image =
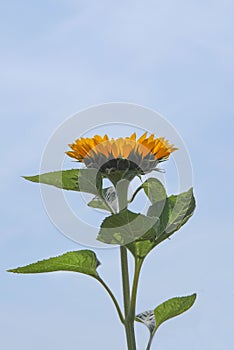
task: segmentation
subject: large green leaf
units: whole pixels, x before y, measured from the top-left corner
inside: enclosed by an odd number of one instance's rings
[[[195,199],[193,195],[193,189],[191,188],[186,192],[180,194],[167,197],[166,192],[164,187],[160,181],[154,178],[148,178],[142,186],[146,194],[149,198],[152,204],[149,208],[147,214],[149,216],[156,216],[160,218],[160,225],[158,225],[159,232],[157,232],[156,239],[164,230],[167,234],[171,234],[179,229],[183,225],[187,222],[187,221],[192,215],[195,208]]]
[[[81,192],[85,192],[90,193],[97,195],[100,193],[102,186],[102,178],[100,172],[96,169],[81,169],[79,170],[78,179],[79,189]]]
[[[168,200],[166,197],[166,200],[159,201],[154,203],[149,207],[147,212],[147,216],[153,217],[155,216],[159,217],[159,221],[157,225],[155,227],[155,239],[157,239],[165,230],[166,229],[169,217],[168,204]]]
[[[166,211],[164,211],[164,207],[166,202],[167,195],[164,187],[158,179],[154,178],[148,178],[136,191],[132,197],[131,201],[133,201],[137,193],[142,189],[144,189],[144,191],[149,198],[152,204],[149,208],[147,214],[148,217],[159,218],[156,222],[149,234],[143,236],[141,240],[135,241],[128,244],[127,247],[135,257],[144,258],[150,251],[155,245],[154,239],[157,238],[159,234],[163,232],[163,228],[166,225],[165,220],[167,223],[167,218]]]
[[[33,176],[24,176],[25,179],[33,182],[45,184],[68,190],[79,191],[78,178],[79,169],[72,169],[71,170],[67,170],[51,172]]]
[[[147,216],[154,217],[159,217],[159,221],[157,225],[156,227],[155,225],[155,238],[156,238],[163,232],[166,227],[166,226],[168,219],[168,211],[166,210],[167,202],[167,196],[165,188],[159,180],[155,178],[148,178],[143,185],[144,190],[146,194],[149,198],[152,204],[149,208],[147,214]]]
[[[192,215],[194,211],[195,207],[195,200],[193,194],[193,190],[189,188],[189,190],[178,195],[173,195],[167,198],[166,201],[156,202],[149,207],[147,214],[149,216],[159,216],[159,224],[155,228],[155,244],[159,243],[170,236],[176,231],[180,229],[181,226],[185,224]]]
[[[168,198],[167,203],[168,217],[168,221],[166,231],[166,233],[172,233],[178,230],[181,226],[185,224],[192,215],[195,209],[196,203],[195,204],[195,199],[193,194],[193,190],[192,188],[185,192],[184,192],[178,195],[173,195]]]
[[[77,272],[89,275],[94,277],[98,277],[98,274],[96,270],[100,263],[97,258],[95,252],[88,250],[82,250],[78,251],[69,252],[59,256],[39,261],[26,266],[20,267],[13,269],[8,270],[8,272],[28,274],[35,273],[43,273],[57,271],[70,271]]]
[[[154,178],[148,178],[142,185],[143,190],[144,188],[145,193],[149,198],[152,204],[158,202],[164,202],[167,196],[166,191],[163,185],[158,179]]]
[[[196,206],[195,198],[194,197],[192,188],[191,188],[186,192],[184,192],[176,196],[170,196],[168,199],[169,211],[169,215],[168,226],[166,231],[169,232],[173,232],[179,230],[180,227],[186,223],[191,216],[192,216]]]
[[[167,200],[155,201],[149,208],[147,214],[148,217],[160,217],[153,227],[154,231],[151,230],[151,235],[147,237],[147,235],[143,236],[142,239],[128,244],[127,247],[135,257],[144,257],[157,245],[172,235],[175,231],[179,230],[181,226],[185,224],[192,215],[195,208],[195,201],[192,189],[178,195],[173,195],[165,199]]]
[[[118,244],[125,245],[136,240],[141,238],[144,236],[145,238],[150,237],[154,235],[154,226],[158,220],[158,218],[145,216],[145,215],[134,213],[126,209],[118,213],[105,218],[102,224],[97,238],[98,240],[108,244]]]
[[[101,186],[101,176],[96,169],[72,169],[70,170],[64,170],[46,173],[34,176],[24,176],[25,179],[33,182],[45,184],[50,185],[67,190],[78,191],[90,193],[97,195],[99,193]]]
[[[174,317],[179,315],[191,308],[194,303],[196,298],[196,294],[191,294],[193,295],[182,297],[176,297],[168,300],[161,304],[157,307],[154,310],[154,314],[156,322],[155,330],[157,330],[160,325],[167,320]]]

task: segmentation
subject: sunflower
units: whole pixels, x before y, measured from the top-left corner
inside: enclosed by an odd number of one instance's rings
[[[84,163],[87,168],[94,168],[99,170],[104,176],[109,177],[110,174],[114,172],[120,172],[126,174],[142,175],[156,169],[158,163],[167,160],[170,154],[177,149],[163,137],[157,138],[152,134],[147,137],[147,132],[137,139],[136,134],[135,131],[130,137],[120,137],[116,139],[112,138],[110,139],[107,134],[103,136],[97,135],[91,138],[81,138],[76,140],[71,144],[68,145],[72,150],[65,153],[70,157],[74,158],[79,162]]]

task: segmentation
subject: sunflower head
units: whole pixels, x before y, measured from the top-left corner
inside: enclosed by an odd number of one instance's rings
[[[163,137],[155,138],[154,133],[147,137],[147,131],[142,136],[137,139],[135,133],[128,137],[121,137],[116,139],[112,138],[111,139],[106,135],[102,136],[96,135],[92,138],[81,138],[76,140],[70,145],[71,151],[66,152],[67,155],[86,165],[87,168],[94,168],[99,170],[103,177],[107,177],[115,184],[122,178],[126,178],[130,180],[137,175],[143,175],[157,169],[157,165],[161,162],[167,160],[170,154],[177,149],[164,138]]]

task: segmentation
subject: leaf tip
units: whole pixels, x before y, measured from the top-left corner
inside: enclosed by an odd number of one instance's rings
[[[193,303],[196,301],[197,297],[197,293],[193,293],[191,296],[192,300],[193,298]]]
[[[15,273],[17,273],[17,268],[15,269],[10,269],[6,270],[6,272]]]
[[[36,182],[35,181],[36,176],[21,176],[22,178],[28,181]]]

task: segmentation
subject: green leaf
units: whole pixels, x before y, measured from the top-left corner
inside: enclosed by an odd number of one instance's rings
[[[100,173],[95,169],[72,169],[70,170],[64,170],[46,173],[34,176],[24,176],[25,179],[33,182],[45,184],[50,185],[67,190],[78,191],[90,193],[97,195],[100,191],[102,182]]]
[[[100,209],[108,211],[110,211],[108,207],[104,201],[98,196],[95,196],[88,204],[88,206],[96,209]]]
[[[193,295],[182,297],[176,297],[168,300],[161,304],[153,310],[146,311],[135,316],[135,320],[144,324],[148,328],[150,332],[150,336],[148,344],[147,349],[150,349],[154,336],[156,332],[160,325],[166,321],[183,313],[192,307],[194,303],[196,298],[196,294],[191,294]]]
[[[167,320],[174,317],[179,315],[191,308],[194,303],[196,298],[196,294],[191,294],[193,295],[182,297],[176,297],[168,300],[161,304],[157,307],[154,310],[154,314],[156,322],[156,323],[155,332],[161,324]]]
[[[192,215],[195,209],[196,204],[195,203],[195,199],[193,194],[193,190],[192,188],[185,192],[184,192],[178,195],[173,195],[168,198],[167,202],[168,220],[166,229],[166,233],[170,233],[171,234],[176,231],[180,229],[181,226],[185,224]]]
[[[58,171],[46,173],[38,175],[32,176],[23,176],[26,180],[34,182],[39,183],[50,185],[52,185],[56,187],[68,190],[79,191],[78,180],[78,176],[79,170],[77,169],[72,169],[70,170]]]
[[[80,169],[79,172],[78,179],[79,189],[81,192],[85,192],[90,193],[97,195],[99,194],[102,188],[102,178],[100,172],[96,169]]]
[[[156,239],[165,231],[168,221],[169,217],[167,197],[166,200],[156,202],[150,206],[147,212],[147,216],[153,217],[155,216],[159,217],[159,221],[157,225],[155,227],[155,239]]]
[[[185,224],[192,215],[194,211],[195,207],[195,201],[192,189],[178,195],[173,195],[167,198],[165,202],[164,200],[155,202],[148,208],[147,216],[154,218],[159,217],[159,219],[155,224],[150,232],[150,235],[145,235],[139,240],[128,244],[127,247],[135,257],[144,257],[157,245],[163,241],[171,236],[175,231],[179,230],[181,226]]]
[[[143,258],[147,256],[147,255],[151,250],[154,246],[154,242],[153,242],[150,240],[143,240],[141,241],[137,241],[127,244],[127,247],[134,257]]]
[[[70,271],[77,272],[89,275],[94,277],[98,277],[98,274],[96,270],[100,263],[97,258],[95,252],[88,250],[82,250],[78,251],[69,252],[59,256],[39,261],[26,266],[20,267],[13,269],[8,270],[8,272],[28,274],[35,273],[42,273],[58,271]]]
[[[149,207],[147,214],[149,216],[159,216],[159,223],[155,227],[155,245],[156,245],[172,235],[176,231],[180,229],[188,220],[192,215],[194,211],[195,207],[195,201],[192,188],[185,192],[178,195],[173,195],[167,198],[165,202],[156,202]]]
[[[104,200],[99,196],[95,196],[87,205],[93,208],[100,209],[108,211],[110,211],[109,207],[108,206]],[[104,199],[105,197],[106,199],[106,195],[113,187],[111,186],[106,188],[105,187],[102,191]],[[108,198],[107,199],[108,201]]]
[[[117,214],[114,214],[104,219],[102,224],[97,238],[98,240],[108,244],[118,244],[125,245],[138,239],[145,237],[154,235],[154,226],[158,220],[158,218],[152,217],[152,218],[138,213],[134,213],[126,209]]]
[[[158,179],[154,178],[149,178],[142,184],[143,190],[144,188],[145,193],[149,198],[152,204],[157,202],[161,202],[165,201],[167,196],[166,191],[163,185]]]
[[[154,217],[159,217],[159,221],[157,225],[155,227],[155,239],[163,232],[166,226],[168,219],[168,213],[165,207],[167,204],[167,196],[165,188],[159,180],[155,178],[148,178],[143,185],[144,190],[146,194],[149,198],[152,204],[149,208],[147,214],[147,216]]]

